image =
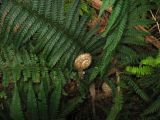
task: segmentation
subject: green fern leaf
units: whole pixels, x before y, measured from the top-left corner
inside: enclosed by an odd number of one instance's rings
[[[153,72],[153,68],[149,67],[151,66],[146,66],[134,67],[128,66],[126,69],[126,71],[130,73],[138,76],[142,76],[151,74]]]
[[[124,2],[121,0],[119,0],[115,7],[115,8],[112,13],[110,17],[106,28],[103,34],[103,36],[107,35],[113,25],[117,19],[120,13],[121,13],[122,7]],[[103,7],[103,6],[102,5],[102,7]]]
[[[78,104],[82,103],[82,101],[83,101],[81,97],[77,97],[73,99],[66,103],[64,107],[61,111],[61,114],[57,116],[59,117],[57,118],[64,118],[69,114],[75,109],[75,106],[76,108]]]
[[[143,115],[153,114],[154,112],[158,112],[159,109],[160,111],[160,97],[159,97],[146,109],[143,113]]]
[[[28,87],[27,100],[27,115],[30,120],[38,120],[38,116],[39,118],[38,113],[37,101],[33,87],[31,82],[30,82]]]
[[[18,90],[16,83],[15,86],[12,99],[10,107],[10,116],[11,116],[13,120],[24,120],[24,117],[22,109],[21,102]]]
[[[100,9],[99,16],[101,16],[105,10],[112,6],[113,6],[116,1],[117,0],[103,0],[103,3]]]
[[[46,2],[46,0],[34,0],[30,3],[26,1],[16,1],[18,0],[9,1],[7,0],[2,6],[0,10],[0,15],[1,17],[0,21],[2,30],[0,30],[0,35],[3,40],[1,45],[2,47],[7,46],[13,43],[16,49],[20,49],[24,45],[28,50],[29,44],[33,44],[33,50],[37,55],[43,56],[50,68],[54,66],[61,61],[63,61],[62,58],[66,58],[64,66],[66,66],[66,63],[69,62],[71,63],[80,52],[86,51],[86,47],[87,45],[93,37],[96,32],[96,29],[89,32],[84,28],[87,21],[86,17],[82,17],[79,22],[79,11],[78,13],[79,5],[79,0],[74,0],[71,6],[66,15],[64,13],[64,0],[56,0],[52,1],[50,0]],[[38,79],[38,73],[37,71],[36,76],[31,76]],[[72,52],[75,51],[75,56],[70,56],[74,53]],[[24,73],[29,76],[29,72]],[[91,44],[94,46],[97,44]],[[96,47],[101,47],[100,45]],[[91,50],[87,52],[92,52]]]
[[[117,90],[114,100],[114,105],[112,106],[111,111],[110,110],[108,117],[107,115],[107,120],[116,120],[118,113],[121,111],[123,102],[123,95],[121,91],[119,93]]]
[[[47,120],[48,118],[48,113],[47,115],[48,111],[47,113],[48,109],[47,102],[47,97],[45,93],[43,82],[42,82],[40,86],[39,94],[38,95],[38,100],[39,98],[38,103],[38,107],[39,115],[41,119],[42,120]]]
[[[148,101],[149,101],[149,98],[147,94],[140,88],[139,87],[133,80],[128,79],[128,83],[133,89],[143,100]]]
[[[104,50],[105,56],[103,56],[102,61],[100,67],[100,72],[102,76],[104,72],[106,67],[109,63],[113,52],[116,48],[119,43],[119,41],[120,41],[124,31],[127,19],[127,15],[125,15],[120,24],[117,30],[117,32],[115,32],[110,36],[109,37],[107,40],[106,44],[104,48],[105,52]]]
[[[55,70],[57,71],[53,71],[51,76],[54,82],[54,89],[51,96],[50,103],[50,114],[52,118],[52,119],[56,118],[59,108],[61,97],[62,88],[64,84],[65,79],[64,78],[63,74],[62,74],[61,70]]]

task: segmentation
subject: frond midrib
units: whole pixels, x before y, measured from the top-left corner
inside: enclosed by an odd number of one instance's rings
[[[53,22],[49,19],[45,17],[45,20],[43,15],[39,15],[37,12],[30,9],[22,3],[19,3],[14,1],[13,4],[14,4],[22,8],[23,11],[24,9],[24,11],[29,13],[30,17],[31,16],[37,17],[35,18],[42,22],[42,24],[47,24],[47,25],[52,27],[50,28],[53,28],[57,31],[64,34],[62,35],[64,36],[70,40],[72,40],[77,47],[80,47],[81,50],[85,50],[85,46],[81,41],[79,38],[81,37],[77,36],[76,35],[76,34],[69,32],[68,32],[69,30],[67,28],[63,27],[64,23],[62,24],[61,24],[57,22],[55,23]]]

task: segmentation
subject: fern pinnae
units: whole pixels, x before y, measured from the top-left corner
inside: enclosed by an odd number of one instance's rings
[[[148,32],[140,31],[142,30],[137,30],[133,28],[134,29],[128,29],[126,33],[125,34],[126,37],[129,37],[140,36],[144,37],[150,34]]]
[[[58,110],[59,108],[61,96],[61,94],[62,90],[61,92],[63,86],[64,78],[60,76],[62,76],[62,72],[58,69],[59,70],[52,71],[51,76],[54,82],[54,91],[52,93],[50,101],[50,109],[49,107],[51,117],[52,119],[56,117],[57,115]]]
[[[129,79],[128,78],[128,83],[132,88],[133,86],[133,89],[141,98],[147,102],[149,101],[149,96],[140,88],[139,87],[133,80]]]
[[[38,52],[42,50],[50,39],[53,37],[54,37],[56,36],[52,36],[56,33],[56,30],[51,28],[51,26],[50,26],[46,28],[45,31],[41,31],[44,32],[45,32],[43,36],[37,41],[39,41],[37,45],[35,47],[35,51],[39,51]]]
[[[70,59],[71,62],[68,63],[69,68],[72,69],[73,69],[73,64],[75,59],[80,53],[81,49],[79,47],[77,50],[76,48],[72,55]]]
[[[7,17],[11,17],[12,19],[9,20],[8,23],[7,23],[9,27],[6,28],[4,27],[6,31],[4,31],[5,34],[4,34],[4,44],[9,41],[7,41],[8,40],[9,34],[12,29],[13,26],[12,25],[14,23],[14,21],[19,14],[22,9],[21,8],[17,8],[16,7],[13,9],[13,12],[10,12],[12,16],[10,16],[8,15]],[[7,19],[7,18],[6,18]],[[7,21],[7,20],[6,20]],[[11,26],[11,27],[10,26]]]
[[[38,1],[40,0],[32,0],[31,3],[31,9],[34,11],[38,11]]]
[[[51,19],[51,15],[50,17],[51,14],[51,10],[52,6],[53,2],[52,4],[53,1],[52,0],[48,0],[46,5],[45,8],[45,17],[49,19]],[[62,0],[60,0],[60,1],[61,1]]]
[[[103,39],[100,40],[100,41],[96,43],[91,47],[90,48],[88,51],[90,51],[93,55],[97,55],[96,54],[101,52],[102,51],[105,44],[105,40]]]
[[[116,5],[114,10],[113,11],[113,12],[110,17],[109,20],[108,24],[103,34],[103,36],[107,35],[113,25],[117,19],[121,11],[123,5],[123,1],[121,0],[119,1],[118,1]]]
[[[94,47],[94,45],[99,43],[100,41],[104,41],[102,38],[101,34],[97,34],[99,35],[94,36],[88,43],[86,47],[86,49],[90,50],[90,48],[91,50],[93,45]]]
[[[116,35],[116,39],[114,35],[113,38],[109,38],[114,40],[111,42],[114,43],[109,46],[108,45],[107,43],[109,42],[106,42],[106,46],[104,47],[105,49],[105,53],[106,53],[104,57],[103,56],[102,61],[100,67],[100,72],[102,76],[104,72],[104,70],[110,61],[112,54],[111,56],[112,53],[116,48],[119,42],[120,41],[124,31],[127,20],[127,13],[122,20],[119,26],[118,25],[117,33],[119,34]]]
[[[42,24],[40,29],[37,31],[33,37],[35,37],[35,39],[39,40],[43,38],[48,31],[49,27],[44,24]],[[36,50],[37,48],[38,45],[34,47],[36,48],[35,50],[37,51],[39,50]]]
[[[42,23],[41,21],[36,20],[32,26],[28,31],[24,38],[23,39],[23,43],[26,43],[31,37],[32,36],[34,35],[37,30],[41,27]]]
[[[89,41],[94,34],[98,31],[99,25],[98,23],[97,25],[86,34],[83,39],[84,39],[83,44],[87,44],[91,42]]]
[[[73,17],[72,26],[71,24],[69,32],[74,34],[75,30],[76,30],[78,25],[79,25],[79,12],[78,10],[75,14],[74,19]]]
[[[138,19],[129,21],[128,26],[128,28],[131,28],[138,25],[146,26],[152,24],[153,24],[153,20],[147,19],[142,19],[138,20],[140,19],[136,20]]]
[[[66,20],[66,24],[65,28],[67,29],[71,27],[72,25],[72,21],[74,17],[75,13],[77,10],[78,9],[80,0],[74,0],[71,6],[72,6],[72,9],[69,10],[67,14],[67,16],[68,16]]]
[[[53,23],[57,21],[58,11],[57,0],[54,0],[52,3],[52,13],[51,11],[52,14],[51,15]],[[60,0],[60,1],[61,1],[62,0]]]
[[[3,38],[7,29],[7,24],[9,19],[8,17],[10,15],[10,11],[13,10],[13,8],[15,8],[15,7],[13,7],[13,5],[12,4],[8,4],[6,5],[6,8],[3,9],[2,11],[4,12],[2,13],[2,18],[1,18],[1,28],[0,28],[0,34],[2,39]],[[5,44],[6,41],[2,41],[2,47]],[[4,8],[2,7],[2,8]],[[2,27],[2,26],[4,26]],[[4,10],[4,11],[3,10]],[[12,12],[13,12],[13,11]],[[11,14],[12,15],[12,14]]]
[[[7,70],[3,70],[2,74],[3,72],[3,76],[2,81],[3,79],[2,84],[4,87],[8,87],[9,83],[9,78],[11,77],[9,77],[11,73],[9,73],[11,72]]]
[[[57,0],[58,4],[58,9],[61,9],[59,10],[58,11],[58,16],[57,16],[60,24],[63,24],[64,22],[64,9],[65,1],[63,0]]]
[[[121,111],[123,103],[123,95],[122,91],[117,91],[115,96],[114,99],[114,104],[111,109],[111,112],[110,110],[108,117],[107,115],[107,120],[116,120],[117,117],[119,112]]]
[[[153,72],[153,68],[149,66],[144,66],[134,67],[128,66],[126,69],[126,71],[135,75],[140,76],[149,75]]]
[[[38,98],[39,100],[38,101],[38,105],[39,115],[42,120],[47,120],[48,118],[48,113],[47,115],[48,111],[47,98],[46,93],[45,95],[44,84],[42,80],[39,90]]]
[[[18,90],[17,86],[15,83],[14,92],[13,90],[13,95],[10,107],[10,114],[13,120],[18,120],[16,119],[20,120],[24,120],[24,117],[21,104],[21,101]]]
[[[79,106],[77,105],[83,102],[83,101],[81,97],[77,97],[71,100],[65,104],[65,108],[64,106],[62,110],[61,108],[61,113],[62,114],[58,115],[58,119],[63,118],[64,118],[75,109],[76,106]]]
[[[82,16],[82,17],[79,22],[79,26],[78,24],[77,29],[74,34],[74,37],[78,37],[84,34],[81,32],[84,31],[84,27],[86,23],[87,22],[89,17],[87,16]]]
[[[61,68],[65,68],[67,66],[67,62],[68,64],[72,56],[75,51],[76,47],[75,46],[71,46],[71,47],[67,49],[65,53],[63,54],[61,58],[63,59],[61,59],[59,64],[61,64],[59,65],[63,67]],[[67,54],[66,55],[66,53],[67,53]]]
[[[13,43],[13,41],[12,39],[15,39],[16,35],[14,34],[17,33],[22,29],[20,29],[22,24],[23,24],[29,15],[27,12],[23,13],[22,11],[15,19],[13,24],[12,27],[13,28],[11,32],[10,30],[10,34],[8,39],[8,43],[11,42],[11,39]]]
[[[62,56],[65,51],[69,48],[71,47],[71,43],[66,40],[65,39],[64,44],[61,45],[61,48],[64,48],[59,50],[58,49],[54,51],[56,52],[52,52],[52,54],[48,57],[50,57],[49,64],[50,66],[54,66]],[[53,59],[50,58],[52,57],[55,56],[55,58]],[[67,43],[66,44],[66,42],[67,42]]]
[[[120,42],[123,44],[129,45],[142,46],[147,46],[147,42],[145,41],[144,37],[139,37],[141,36],[137,37],[133,37],[127,36],[124,35],[124,40]]]
[[[144,111],[142,115],[146,115],[151,114],[155,112],[158,112],[160,109],[160,97],[158,97],[148,108]]]
[[[60,38],[61,38],[61,41],[59,43],[63,40],[61,37],[62,35],[63,34],[59,32],[59,33],[56,34],[56,36],[54,36],[50,39],[46,45],[46,46],[43,51],[44,58],[47,58],[51,52],[54,52],[52,51],[56,49],[60,49],[57,47],[58,46],[56,43],[58,42]],[[57,46],[55,46],[55,43],[57,45]],[[55,49],[53,49],[53,48],[54,48]]]
[[[123,65],[127,65],[131,63],[134,63],[135,62],[138,55],[134,50],[124,45],[121,45],[117,48],[118,54],[117,56],[119,60],[120,58],[120,61],[119,62]]]
[[[38,112],[37,105],[37,101],[33,87],[31,82],[30,82],[28,87],[27,100],[27,112],[28,116],[30,119],[31,120],[38,120]]]
[[[27,34],[29,30],[36,20],[36,18],[34,17],[29,17],[25,20],[27,21],[22,25],[23,30],[22,28],[20,32],[19,30],[19,33],[16,35],[15,40],[15,42],[18,49],[22,43],[22,41],[26,34]]]
[[[80,23],[78,17],[75,17],[78,19],[75,19],[74,13],[78,13],[77,11],[79,6],[77,1],[74,1],[73,7],[68,14],[72,19],[71,18],[72,21],[67,21],[70,22],[70,28],[66,28],[68,29],[72,28],[73,33],[61,29],[62,26],[59,27],[57,24],[50,22],[50,18],[43,20],[41,18],[42,15],[45,14],[44,10],[42,9],[43,14],[37,13],[39,8],[37,8],[36,12],[35,10],[33,15],[31,15],[32,10],[28,9],[31,7],[27,7],[21,3],[20,4],[15,1],[16,2],[11,2],[12,5],[18,7],[18,9],[23,9],[15,19],[12,25],[14,30],[14,31],[10,31],[11,35],[9,33],[9,40],[15,39],[12,42],[16,43],[16,48],[19,49],[22,45],[29,46],[25,43],[32,42],[35,47],[34,50],[37,53],[43,53],[44,57],[50,61],[49,63],[50,65],[52,61],[53,62],[53,66],[61,59],[63,55],[68,49],[68,52],[71,45],[75,45],[76,47],[80,47],[81,51],[85,50],[85,45],[84,45],[82,40],[86,32],[83,28],[87,19],[84,19],[83,24],[81,27],[77,27],[80,29],[75,29],[78,24]],[[87,42],[91,39],[94,34],[93,32],[88,38],[87,36]],[[64,46],[64,49],[60,49],[60,50],[61,51],[55,50]],[[34,41],[29,40],[32,36],[34,37]],[[54,61],[50,60],[53,57],[57,58]],[[44,5],[41,6],[47,7],[46,3],[42,2]],[[21,13],[23,12],[25,16],[20,16],[22,15]],[[72,22],[74,19],[75,23],[71,24]],[[59,0],[58,5],[59,3],[61,7],[61,3]],[[47,58],[50,54],[52,57]],[[27,6],[31,6],[29,2]],[[10,40],[9,42],[5,45],[10,44]],[[58,55],[57,51],[61,54]],[[58,20],[60,18],[57,18],[57,22]],[[74,34],[73,36],[70,34]],[[64,45],[65,43],[66,45],[65,47]],[[54,46],[58,46],[57,48]],[[37,5],[41,3],[36,4]],[[7,16],[7,17],[11,18],[8,16]],[[14,33],[15,30],[16,33]],[[63,6],[63,1],[62,4]]]
[[[46,1],[44,0],[39,0],[38,9],[38,11],[37,11],[39,15],[45,15],[45,6],[46,8],[45,3]],[[49,1],[47,1],[47,2],[48,2]]]
[[[24,67],[22,72],[23,78],[24,76],[24,81],[28,81],[28,80],[31,76],[31,69],[29,69],[29,65],[31,64],[30,56],[29,56],[27,51],[25,50],[23,50],[24,55],[22,57],[22,61],[24,61]]]
[[[110,7],[114,6],[114,4],[118,1],[116,0],[103,0],[103,3],[100,9],[99,16],[100,17],[103,13],[104,11]]]
[[[12,74],[14,82],[16,82],[20,79],[21,75],[21,69],[19,68],[14,69],[12,70]],[[14,65],[14,67],[15,67],[15,66]]]

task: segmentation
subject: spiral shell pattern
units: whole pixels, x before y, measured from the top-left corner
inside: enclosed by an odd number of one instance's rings
[[[81,54],[78,56],[77,57],[75,60],[74,65],[75,69],[79,70],[83,70],[86,69],[91,65],[92,61],[92,57],[90,53],[85,53]]]

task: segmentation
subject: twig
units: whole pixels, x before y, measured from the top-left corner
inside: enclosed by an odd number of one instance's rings
[[[157,48],[160,49],[160,41],[158,39],[151,35],[148,36],[147,37],[146,35],[145,40],[153,45]],[[147,32],[149,31],[145,29],[144,26],[136,26],[135,28],[139,30],[141,30]]]
[[[157,19],[153,14],[152,10],[150,10],[150,12],[154,21],[155,21],[158,29],[160,35],[160,26],[157,20]]]

